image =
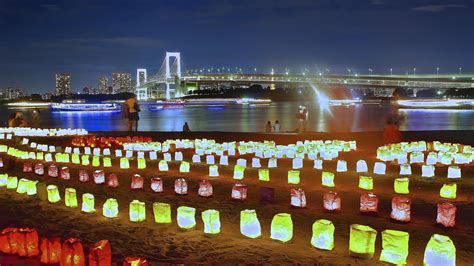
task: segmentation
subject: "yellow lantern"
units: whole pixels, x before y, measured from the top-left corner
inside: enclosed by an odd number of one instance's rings
[[[364,176],[360,176],[359,181],[359,188],[366,190],[373,190],[373,179],[372,177]]]
[[[143,158],[138,158],[137,161],[137,168],[140,169],[145,169],[146,167],[146,160]]]
[[[100,165],[100,157],[98,156],[93,155],[92,158],[92,166],[95,167],[99,167]]]
[[[300,182],[300,171],[298,170],[289,170],[288,173],[288,184],[299,184]]]
[[[29,180],[29,181],[26,185],[26,194],[29,196],[36,195],[37,193],[37,189],[36,184],[37,186],[38,181]]]
[[[29,183],[31,181],[25,178],[21,178],[18,182],[17,189],[16,187],[16,192],[19,194],[26,194],[27,190],[27,186]]]
[[[377,231],[372,228],[368,226],[356,224],[352,224],[350,227],[350,235],[349,252],[351,256],[363,258],[371,258],[374,256],[375,248],[375,244],[377,233]]]
[[[195,213],[196,209],[195,208],[184,206],[182,206],[177,208],[177,220],[179,228],[182,229],[186,230],[193,229],[196,225],[195,217]]]
[[[323,171],[322,174],[322,185],[328,187],[335,187],[334,178],[334,173],[330,172]]]
[[[7,180],[7,184],[6,188],[9,189],[16,189],[18,185],[18,178],[15,176],[8,176]]]
[[[48,185],[47,188],[48,201],[51,203],[56,203],[60,201],[61,200],[58,188],[56,185]]]
[[[120,158],[120,168],[123,169],[129,169],[130,167],[129,159],[125,157],[121,157],[123,158]]]
[[[270,169],[259,169],[258,172],[259,180],[262,181],[270,181],[269,170]]]
[[[169,169],[167,162],[168,161],[162,160],[160,160],[159,163],[159,171],[168,171]]]
[[[154,204],[153,202],[153,210],[154,214],[155,222],[159,224],[168,224],[172,222],[171,217],[171,209],[170,204],[164,203],[155,202]]]
[[[450,199],[455,199],[456,197],[457,189],[457,185],[456,183],[452,183],[450,184],[443,184],[442,188],[440,190],[440,197]]]
[[[75,164],[79,164],[81,163],[80,160],[79,154],[74,153],[73,155],[72,153],[72,163]]]
[[[62,162],[65,163],[70,163],[70,155],[66,153],[65,153],[61,155],[62,159]]]
[[[182,161],[180,165],[179,171],[182,173],[189,173],[190,169],[190,165],[189,162],[183,161]]]
[[[44,153],[42,152],[37,152],[36,155],[36,159],[40,161],[44,160]]]
[[[95,200],[93,195],[89,193],[84,193],[82,196],[82,212],[89,213],[95,213]]]
[[[427,245],[425,250],[423,264],[427,266],[435,266],[439,265],[448,266],[456,266],[456,249],[451,239],[447,236],[437,234],[431,235],[431,237]]]
[[[145,203],[137,200],[133,200],[130,204],[130,208],[129,213],[131,223],[132,222],[141,222],[145,221],[146,217],[146,214]]]
[[[311,244],[313,247],[325,250],[332,250],[334,247],[334,234],[335,228],[332,222],[328,220],[322,219],[321,219],[314,222],[312,228],[312,232],[313,234],[311,240]]]
[[[8,174],[0,174],[0,187],[6,187],[8,182]]]
[[[402,194],[409,194],[409,179],[407,178],[396,178],[394,182],[394,189],[395,193]]]
[[[78,204],[76,194],[76,190],[73,188],[66,188],[65,191],[65,206],[68,207],[73,208],[78,207]]]
[[[204,226],[204,233],[207,234],[214,235],[220,233],[220,229],[221,225],[219,217],[219,211],[211,209],[203,212],[202,213],[202,218]]]
[[[382,233],[382,251],[380,257],[380,261],[391,263],[397,265],[405,265],[409,250],[409,234],[408,232],[393,230],[384,230]]]
[[[82,165],[84,166],[88,166],[90,164],[89,155],[82,155],[81,157]]]
[[[62,154],[60,153],[56,153],[54,156],[56,162],[60,162],[58,163],[62,162]]]
[[[240,180],[242,180],[244,177],[244,173],[245,167],[240,165],[237,165],[237,163],[234,167],[234,172],[233,179]]]
[[[245,209],[247,210],[242,210],[240,214],[240,230],[241,234],[247,237],[252,238],[257,238],[261,236],[261,228],[260,223],[257,217],[257,214],[255,210],[251,210]]]
[[[104,157],[103,160],[103,167],[108,168],[108,167],[112,167],[112,162],[110,157]]]
[[[271,223],[271,239],[277,240],[283,242],[287,242],[291,240],[293,235],[293,225],[291,217],[291,215],[287,213],[279,213],[274,216]]]
[[[116,199],[112,198],[108,198],[103,205],[103,216],[109,218],[116,218],[118,215],[119,210],[118,209],[118,203]]]

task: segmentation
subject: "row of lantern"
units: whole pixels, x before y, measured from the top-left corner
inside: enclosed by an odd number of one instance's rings
[[[42,129],[38,128],[18,127],[10,127],[6,128],[1,126],[0,131],[0,139],[11,139],[11,135],[19,136],[26,137],[24,136],[35,137],[44,137],[67,136],[75,136],[86,135],[88,134],[87,130],[83,129],[60,129],[62,128],[54,129]]]
[[[59,264],[62,266],[82,266],[86,265],[86,259],[82,242],[77,238],[68,238],[62,243],[59,237],[48,238],[44,237],[40,239],[36,230],[29,228],[16,228],[11,227],[3,229],[0,233],[0,252],[9,255],[16,255],[23,257],[33,258],[39,256],[40,262],[44,264]],[[102,240],[90,246],[87,261],[87,265],[92,266],[101,266],[112,265],[112,254],[110,244],[108,240]],[[123,266],[144,266],[149,264],[145,259],[138,257],[126,257],[123,262]]]

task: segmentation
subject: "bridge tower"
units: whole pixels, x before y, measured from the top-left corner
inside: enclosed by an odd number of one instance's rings
[[[175,76],[179,78],[181,77],[181,61],[180,52],[166,52],[165,63],[165,73],[166,95],[166,99],[170,99],[171,97],[171,90],[170,86],[171,84],[175,84]],[[173,73],[172,69],[173,68],[171,67],[176,64],[176,72]],[[169,59],[174,58],[173,62]]]
[[[147,70],[142,68],[138,69],[137,68],[136,85],[135,91],[138,100],[148,100],[148,87],[147,87],[144,85],[148,82],[147,75]]]

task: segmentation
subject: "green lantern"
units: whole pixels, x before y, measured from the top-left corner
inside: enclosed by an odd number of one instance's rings
[[[261,228],[260,223],[257,217],[257,214],[255,210],[251,210],[245,209],[247,210],[242,210],[240,214],[240,228],[241,234],[247,237],[252,238],[257,238],[261,236]]]
[[[61,200],[59,192],[58,187],[54,185],[48,185],[47,187],[47,191],[48,201],[51,203],[56,203],[60,201]]]
[[[145,169],[146,167],[146,160],[143,158],[138,158],[137,161],[137,168],[140,169]]]
[[[18,178],[15,176],[8,176],[7,179],[7,183],[6,188],[9,189],[16,189],[18,185]]]
[[[112,162],[110,157],[104,157],[103,160],[103,167],[108,168],[108,167],[112,167]]]
[[[262,181],[270,181],[269,169],[259,169],[258,172],[259,180]]]
[[[448,199],[454,199],[456,198],[457,190],[457,185],[456,183],[453,183],[449,184],[444,184],[440,190],[440,197]]]
[[[172,222],[171,217],[171,209],[170,204],[164,203],[155,202],[154,204],[153,202],[153,210],[154,214],[155,222],[159,224],[168,224]]]
[[[423,264],[427,266],[436,266],[440,265],[447,266],[456,266],[456,249],[451,239],[447,236],[435,234],[433,234],[427,245],[425,250]]]
[[[98,156],[94,156],[96,155],[92,156],[92,166],[95,167],[99,167],[100,165],[100,157]]]
[[[76,194],[76,190],[73,188],[66,188],[65,191],[65,206],[68,207],[73,208],[78,207],[78,204]]]
[[[103,216],[109,218],[116,218],[118,215],[119,210],[118,209],[118,203],[116,199],[112,198],[108,198],[103,205]]]
[[[351,224],[350,229],[349,252],[351,256],[363,258],[373,258],[375,251],[375,244],[377,233],[377,231],[372,228],[368,226],[356,224]]]
[[[94,195],[93,195],[89,193],[84,193],[82,196],[82,212],[89,213],[93,213],[96,211],[95,208],[95,202]]]
[[[394,182],[394,189],[395,193],[402,194],[409,194],[409,179],[407,178],[396,178]]]
[[[293,236],[293,225],[291,217],[291,215],[287,213],[279,213],[274,216],[271,223],[271,239],[277,240],[285,243],[291,240]]]
[[[204,225],[204,232],[205,234],[214,235],[220,233],[220,229],[221,225],[219,217],[219,211],[210,209],[212,210],[207,210],[203,212],[202,213],[202,218]]]
[[[397,265],[405,265],[409,250],[409,234],[408,232],[393,230],[384,230],[382,233],[382,251],[380,257],[380,261],[391,263]]]
[[[314,222],[312,228],[312,232],[311,245],[316,248],[326,250],[332,250],[334,247],[334,234],[335,228],[332,222],[328,220],[322,219],[321,219]]]
[[[131,222],[141,222],[145,221],[146,217],[146,214],[145,203],[138,200],[134,200],[130,203],[129,210],[129,217]]]
[[[328,187],[335,187],[334,178],[334,173],[330,172],[323,171],[322,174],[322,185]]]
[[[196,209],[191,207],[183,206],[177,208],[177,220],[179,228],[185,230],[193,229],[196,225],[195,216]]]
[[[373,190],[373,178],[368,176],[360,176],[359,181],[359,188],[366,190]]]
[[[288,173],[288,184],[299,184],[300,182],[300,171],[298,170],[289,170]]]
[[[244,173],[245,167],[240,165],[235,165],[234,168],[234,172],[233,179],[240,180],[242,180],[244,177]]]
[[[6,187],[8,183],[8,174],[0,174],[0,187]]]
[[[179,167],[181,173],[189,173],[190,171],[190,166],[189,162],[183,161],[182,161],[180,165],[180,169]]]

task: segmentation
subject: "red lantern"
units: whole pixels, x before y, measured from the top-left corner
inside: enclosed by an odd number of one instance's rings
[[[96,171],[95,170],[93,174],[94,182],[97,184],[101,184],[105,183],[105,174],[103,170],[97,170]]]
[[[455,221],[456,213],[457,209],[455,205],[449,202],[440,202],[442,203],[438,203],[437,208],[437,220],[436,218],[437,223],[442,225],[446,227],[454,227],[455,225]]]
[[[213,188],[211,184],[211,183],[206,180],[202,180],[204,181],[199,182],[199,187],[198,192],[199,196],[204,197],[211,197],[213,194]]]
[[[162,178],[157,177],[153,177],[151,180],[151,188],[153,192],[163,192],[163,183],[161,179]]]
[[[306,206],[306,199],[304,191],[300,188],[294,189],[293,187],[291,190],[291,199],[290,203],[292,207],[303,208],[307,207]]]
[[[53,164],[49,166],[48,171],[48,175],[51,177],[58,177],[58,167],[55,165]]]
[[[82,169],[79,172],[79,178],[80,182],[83,182],[84,183],[89,181],[89,175],[87,171],[88,170]]]
[[[400,196],[397,196],[392,199],[392,207],[391,218],[398,221],[403,222],[408,222],[410,221],[411,213],[411,200],[408,198]]]
[[[143,185],[144,181],[142,176],[138,174],[135,174],[131,179],[131,189],[143,189]]]
[[[124,259],[123,266],[147,266],[149,265],[146,259],[138,257],[127,257]]]
[[[110,245],[108,240],[102,240],[98,242],[97,242],[94,246],[90,248],[89,255],[89,266],[107,266],[111,265],[111,254],[112,256]]]
[[[44,167],[42,163],[36,163],[35,166],[35,170],[34,170],[36,175],[40,175],[40,176],[44,175]]]
[[[23,172],[25,173],[29,173],[33,171],[32,163],[30,162],[24,162],[23,167]]]
[[[107,176],[107,186],[113,188],[117,188],[119,186],[119,182],[116,174],[112,173]]]
[[[325,193],[323,197],[323,206],[325,210],[330,211],[340,211],[341,209],[341,198],[337,192],[330,191],[326,193]]]
[[[65,180],[69,180],[70,178],[70,173],[69,168],[65,166],[66,167],[62,167],[60,171],[60,178]]]
[[[260,202],[263,203],[273,203],[274,195],[274,188],[265,187],[261,187],[260,190]]]
[[[85,259],[84,254],[83,247],[79,239],[75,238],[69,238],[63,243],[61,253],[61,260],[60,265],[63,266],[84,266],[85,264]]]
[[[18,255],[24,257],[33,257],[38,255],[39,253],[39,243],[37,231],[34,229],[26,228],[22,228],[17,232],[19,232],[18,237]]]
[[[175,180],[175,193],[179,195],[187,195],[187,184],[185,179],[183,178],[179,178]]]
[[[372,193],[365,193],[361,195],[360,200],[360,212],[363,213],[377,213],[378,209],[378,199],[376,195]]]
[[[18,250],[17,240],[18,234],[17,236],[18,228],[6,228],[4,229],[3,229],[0,235],[0,250],[2,253],[9,254],[17,254]]]
[[[246,199],[247,195],[247,187],[246,185],[241,183],[238,183],[233,185],[231,196],[233,200],[238,200],[242,201]]]
[[[49,239],[45,238],[42,238],[41,243],[40,250],[41,248],[41,263],[48,264],[56,263],[54,264],[56,264],[60,262],[61,254],[61,245],[60,238],[53,238]]]

